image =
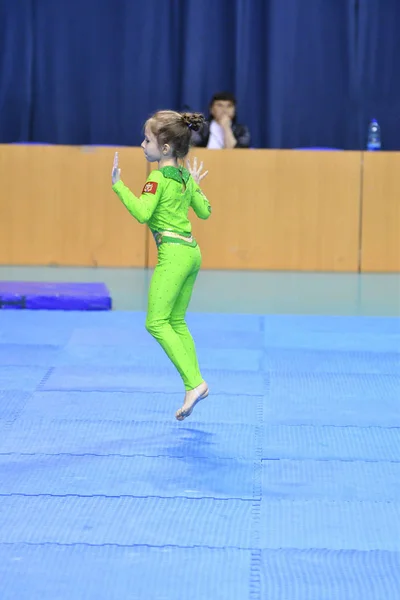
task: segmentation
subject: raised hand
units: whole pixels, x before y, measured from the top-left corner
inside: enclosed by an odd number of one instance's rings
[[[190,172],[193,178],[196,182],[198,184],[207,176],[208,172],[208,170],[201,174],[201,172],[203,168],[203,163],[202,161],[199,168],[197,168],[197,159],[198,158],[194,157],[193,162],[193,168],[191,165],[189,160],[186,161],[188,171]]]
[[[118,160],[118,152],[115,152],[113,164],[112,175],[112,186],[120,180],[121,169],[119,167]]]
[[[231,128],[231,121],[230,117],[226,114],[223,114],[220,119],[219,122],[220,126],[224,128]]]

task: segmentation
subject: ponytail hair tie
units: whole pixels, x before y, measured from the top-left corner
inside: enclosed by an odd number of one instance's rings
[[[184,124],[185,123],[189,130],[198,131],[202,125],[204,121],[204,116],[200,113],[182,113],[181,116],[183,120]]]

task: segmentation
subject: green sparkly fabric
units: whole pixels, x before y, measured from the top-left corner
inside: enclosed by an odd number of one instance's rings
[[[170,231],[186,236],[191,236],[192,226],[188,215],[190,207],[200,219],[207,219],[211,213],[211,205],[199,186],[185,168],[165,167],[161,169],[152,171],[149,175],[141,195],[135,196],[122,180],[113,185],[113,189],[125,206],[135,219],[141,223],[146,223],[152,232]]]

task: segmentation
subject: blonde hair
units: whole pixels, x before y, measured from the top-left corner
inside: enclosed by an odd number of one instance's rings
[[[163,110],[157,112],[147,120],[145,126],[148,126],[155,137],[160,147],[166,144],[170,145],[173,150],[174,155],[178,158],[184,158],[188,153],[190,148],[191,132],[199,130],[205,119],[203,115],[199,113],[180,113],[169,110]]]

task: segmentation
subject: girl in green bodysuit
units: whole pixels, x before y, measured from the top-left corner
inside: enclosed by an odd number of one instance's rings
[[[188,216],[190,206],[199,218],[206,219],[210,216],[211,206],[198,184],[207,175],[207,171],[201,175],[202,165],[197,170],[197,162],[194,158],[193,167],[187,162],[188,169],[179,166],[178,160],[188,155],[192,130],[197,131],[205,118],[199,114],[182,114],[172,111],[158,111],[145,123],[145,136],[142,146],[146,159],[150,162],[158,162],[159,169],[151,172],[139,197],[135,196],[121,181],[117,152],[115,156],[112,173],[112,187],[130,213],[141,223],[146,223],[153,234],[158,250],[158,261],[150,284],[146,328],[162,347],[180,374],[186,390],[183,406],[176,412],[176,419],[182,420],[189,416],[197,402],[208,396],[208,385],[203,379],[199,368],[194,341],[185,322],[185,316],[201,264],[200,248],[191,233],[192,229]]]

